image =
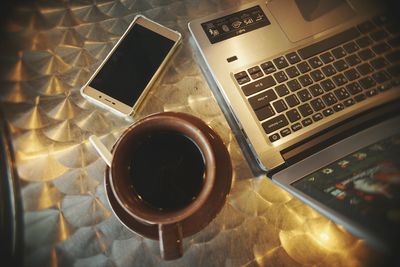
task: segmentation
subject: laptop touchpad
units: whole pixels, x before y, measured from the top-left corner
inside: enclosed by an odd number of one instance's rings
[[[278,22],[280,26],[291,42],[296,42],[314,35],[318,33],[340,24],[351,18],[355,15],[355,12],[345,0],[273,0],[271,1],[267,1],[267,6],[270,11]]]

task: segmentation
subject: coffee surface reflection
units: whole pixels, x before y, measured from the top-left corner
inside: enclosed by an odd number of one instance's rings
[[[145,139],[141,141],[132,153],[133,157],[129,168],[131,187],[133,191],[141,200],[151,207],[160,210],[170,211],[182,209],[195,200],[203,187],[205,167],[203,155],[195,143],[188,137],[180,133],[172,131],[161,131],[149,134]]]

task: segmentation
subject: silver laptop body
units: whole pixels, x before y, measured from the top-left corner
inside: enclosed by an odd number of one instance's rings
[[[293,186],[296,181],[332,162],[336,161],[353,152],[398,133],[400,120],[394,116],[399,106],[397,101],[400,95],[398,75],[398,43],[391,41],[399,37],[397,31],[392,31],[385,23],[386,18],[381,15],[385,7],[379,5],[379,1],[307,1],[321,4],[307,6],[306,0],[280,0],[276,1],[257,1],[227,11],[191,21],[189,27],[195,42],[208,69],[237,125],[242,131],[248,145],[260,167],[269,173],[272,180],[324,214],[347,227],[351,231],[377,247],[385,247],[385,243],[364,227]],[[387,64],[375,67],[375,60],[382,57]],[[326,82],[322,88],[310,87],[330,79],[333,84]],[[299,63],[307,62],[310,70],[300,69]],[[348,61],[353,53],[359,58],[358,62]],[[383,70],[388,76],[382,79],[377,73]],[[385,36],[370,35],[379,31],[385,31]],[[382,42],[390,44],[381,50],[377,49]],[[363,43],[365,36],[373,42]],[[388,60],[388,55],[395,56],[395,60]],[[362,88],[354,88],[354,83],[358,83]],[[318,104],[316,98],[321,98],[322,106]],[[366,76],[377,77],[373,82]],[[300,81],[302,76],[301,82],[288,84],[292,80]],[[359,76],[348,70],[355,69]],[[319,70],[323,77],[316,75]],[[370,21],[375,29],[368,29],[371,25]]]

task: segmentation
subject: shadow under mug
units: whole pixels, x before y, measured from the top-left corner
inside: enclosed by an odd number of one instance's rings
[[[184,237],[191,235],[201,230],[218,214],[225,202],[226,197],[230,189],[232,178],[232,167],[228,151],[219,136],[201,120],[193,116],[182,113],[166,112],[152,115],[138,121],[131,126],[123,133],[114,146],[111,167],[107,167],[105,183],[108,200],[115,214],[128,228],[142,236],[159,240],[161,254],[164,259],[169,260],[181,257],[183,253],[182,241]],[[194,200],[182,208],[174,210],[160,210],[146,204],[139,195],[132,193],[129,169],[134,151],[143,139],[148,137],[152,133],[156,133],[167,130],[181,134],[190,139],[194,142],[203,156],[204,164],[204,180],[200,191]]]

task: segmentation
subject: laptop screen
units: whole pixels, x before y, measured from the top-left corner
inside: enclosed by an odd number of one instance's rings
[[[387,239],[388,235],[392,235],[399,232],[400,226],[400,135],[396,135],[366,147],[344,157],[298,180],[291,185],[310,196],[359,223],[367,226],[379,235]]]

